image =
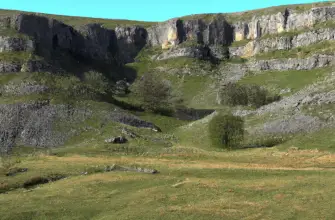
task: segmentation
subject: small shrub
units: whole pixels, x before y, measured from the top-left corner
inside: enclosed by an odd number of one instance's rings
[[[244,133],[244,122],[242,118],[237,116],[229,115],[225,115],[219,114],[212,119],[209,124],[209,134],[212,145],[217,147],[229,149],[233,149],[239,147],[240,144],[243,139]]]
[[[243,148],[268,148],[276,146],[285,142],[286,140],[287,142],[287,137],[278,136],[270,135],[265,135],[267,136],[255,137],[251,137],[251,140],[246,140]]]

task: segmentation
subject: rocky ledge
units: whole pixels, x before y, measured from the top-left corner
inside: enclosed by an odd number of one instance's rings
[[[321,68],[330,66],[335,65],[335,55],[330,55],[316,54],[306,58],[297,58],[279,59],[261,60],[257,60],[253,59],[245,63],[237,64],[233,64],[229,63],[221,67],[219,71],[226,81],[234,82],[239,80],[249,72],[253,72],[270,71],[270,70],[275,71],[301,70],[311,70],[317,68]]]
[[[302,47],[317,43],[326,40],[335,40],[335,29],[329,28],[324,29],[313,30],[301,33],[294,36],[285,36],[268,38],[256,40],[251,41],[244,46],[236,47],[230,47],[229,52],[230,56],[250,57],[260,53],[264,53],[277,50],[288,50],[300,47]]]

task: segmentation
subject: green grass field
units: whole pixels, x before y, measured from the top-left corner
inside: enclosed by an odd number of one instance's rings
[[[87,157],[84,152],[61,157],[38,154],[23,157],[16,166],[28,168],[28,172],[11,177],[1,177],[0,188],[9,187],[18,188],[0,196],[0,207],[1,219],[184,219],[332,219],[335,214],[333,210],[335,191],[333,184],[335,180],[333,175],[335,162],[335,156],[325,152],[320,152],[311,150],[281,151],[274,149],[264,149],[246,150],[242,152],[221,152],[203,151],[188,153],[179,147],[175,149],[175,153],[159,154],[153,157],[133,156],[114,156],[98,155]],[[100,168],[114,163],[124,165],[145,167],[158,169],[160,173],[156,175],[125,172],[94,173]],[[53,173],[62,174],[68,178],[30,189],[24,189],[18,186],[28,179],[37,176],[46,176]],[[86,171],[90,172],[86,175],[81,175]]]

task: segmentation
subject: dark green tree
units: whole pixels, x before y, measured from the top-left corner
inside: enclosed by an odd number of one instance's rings
[[[141,100],[143,104],[143,106],[146,110],[155,111],[159,111],[163,109],[170,109],[172,105],[172,88],[168,80],[163,80],[160,76],[152,73],[146,73],[146,74],[142,76],[137,86],[136,91]]]
[[[223,114],[219,114],[215,116],[214,116],[212,120],[210,121],[209,126],[209,134],[212,145],[218,147],[228,149],[233,149],[239,147],[239,146],[243,139],[244,135],[244,122],[242,118],[237,116],[234,116],[230,114],[225,115]]]

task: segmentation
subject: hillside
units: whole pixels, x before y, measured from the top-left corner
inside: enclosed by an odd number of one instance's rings
[[[333,219],[334,190],[335,142],[332,135],[335,130],[335,4],[330,2],[283,6],[239,13],[194,15],[171,19],[165,22],[147,22],[61,16],[6,10],[0,10],[0,202],[0,219],[223,219]],[[244,140],[238,149],[229,151],[212,146],[207,125],[218,112],[229,112],[244,119]],[[160,78],[173,91],[174,105],[149,112],[138,90],[144,78],[150,73]],[[230,104],[225,92],[231,84],[239,88],[259,88],[244,95],[252,98],[252,103],[239,103],[236,97],[230,101],[238,104]],[[113,137],[126,137],[127,143],[110,143]],[[157,169],[159,174],[149,175],[152,169]],[[264,91],[259,97],[254,91]]]

